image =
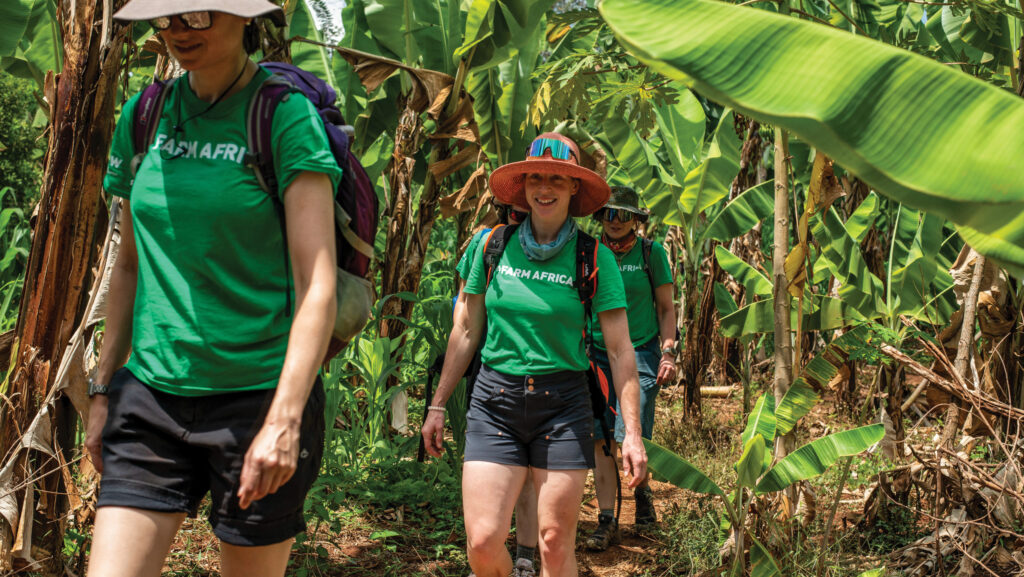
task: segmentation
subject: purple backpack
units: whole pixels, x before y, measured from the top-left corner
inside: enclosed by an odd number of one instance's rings
[[[344,173],[335,193],[335,224],[338,273],[338,313],[333,337],[346,342],[364,327],[373,299],[372,284],[366,279],[373,256],[379,209],[377,195],[364,168],[350,149],[351,126],[347,125],[335,102],[337,96],[334,89],[312,73],[286,63],[271,62],[260,65],[272,74],[257,90],[249,103],[246,123],[248,146],[245,163],[253,169],[261,186],[269,195],[278,214],[283,236],[285,232],[284,210],[278,194],[273,162],[272,120],[278,104],[297,92],[305,95],[317,109],[324,126],[332,153]],[[154,139],[167,89],[175,80],[166,82],[156,81],[144,89],[136,106],[133,121],[133,142],[136,153],[131,165],[135,171]],[[286,311],[291,312],[290,287],[286,292]],[[287,245],[284,254],[286,269],[290,271]]]

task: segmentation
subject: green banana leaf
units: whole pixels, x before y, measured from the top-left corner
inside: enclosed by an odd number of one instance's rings
[[[774,212],[774,181],[766,181],[747,189],[727,204],[723,209],[712,218],[705,234],[706,238],[723,242],[730,240],[750,231],[762,220]]]
[[[746,428],[741,435],[741,440],[745,446],[754,435],[760,435],[767,444],[771,444],[775,437],[776,430],[775,401],[774,396],[768,394],[764,394],[759,398],[748,417]]]
[[[875,424],[828,435],[801,447],[785,457],[769,470],[757,485],[756,492],[760,494],[782,490],[796,482],[820,475],[840,457],[851,456],[861,453],[882,439],[885,433],[883,424]]]
[[[862,201],[848,219],[845,225],[847,232],[856,243],[861,243],[867,235],[880,213],[879,204],[879,198],[874,192],[870,192],[866,198]]]
[[[738,306],[726,287],[719,282],[715,282],[714,287],[715,304],[720,317],[724,317],[730,315],[738,310]]]
[[[761,543],[751,536],[750,559],[750,577],[782,577],[783,574],[774,559]]]
[[[820,399],[819,395],[807,382],[804,378],[800,377],[795,380],[775,408],[776,430],[776,436],[782,436],[790,432],[795,426],[797,421],[809,412]]]
[[[0,4],[0,57],[13,56],[26,32],[35,5],[43,2],[46,0],[6,0]]]
[[[859,244],[851,238],[834,208],[821,215],[815,215],[811,221],[811,232],[821,247],[822,254],[818,261],[830,270],[841,283],[838,293],[843,302],[856,310],[864,317],[870,319],[878,318],[885,310],[883,285],[880,279],[870,272],[861,252]]]
[[[806,331],[829,330],[864,321],[865,317],[856,309],[843,300],[807,292],[804,304],[802,329]],[[747,305],[732,314],[722,318],[720,328],[722,336],[736,338],[759,333],[771,333],[774,329],[774,299],[768,298]],[[799,303],[795,299],[791,304],[791,326],[797,326],[797,307]]]
[[[338,86],[332,67],[330,55],[327,49],[321,46],[300,42],[293,42],[291,46],[292,63],[297,66],[313,73],[333,87]],[[319,42],[324,42],[321,32],[317,28],[306,2],[298,2],[294,10],[289,16],[288,27],[290,36],[298,36]]]
[[[644,443],[648,457],[648,467],[656,476],[678,487],[699,493],[715,495],[724,497],[725,493],[708,477],[695,467],[671,451],[648,439],[644,439]]]
[[[740,458],[734,467],[737,474],[737,481],[739,485],[748,488],[752,488],[756,485],[765,465],[765,459],[766,447],[764,438],[759,434],[755,434],[750,440],[745,443],[743,452]]]
[[[693,227],[698,215],[728,196],[730,192],[732,183],[739,171],[741,144],[734,130],[734,116],[732,111],[726,111],[722,116],[716,129],[707,155],[701,164],[686,174],[683,184],[683,191],[677,200],[684,219]]]
[[[674,175],[686,175],[700,160],[703,146],[706,124],[706,116],[700,101],[688,90],[683,89],[679,94],[679,101],[673,104],[661,106],[655,109],[658,129]]]
[[[455,49],[454,57],[458,59],[465,58],[472,50],[473,54],[471,63],[474,68],[481,69],[497,65],[509,59],[515,50],[532,41],[535,29],[540,26],[544,13],[550,8],[555,0],[472,0],[469,5],[462,45]]]
[[[775,406],[776,428],[776,436],[784,435],[792,430],[798,420],[808,413],[819,399],[816,389],[824,390],[840,369],[840,365],[845,363],[853,351],[867,349],[873,337],[869,326],[861,325],[850,330],[834,340],[820,353],[813,358],[794,381],[787,392]]]
[[[1024,182],[1018,170],[1024,151],[1024,100],[932,60],[860,36],[757,9],[703,0],[603,0],[598,8],[619,39],[636,56],[666,76],[683,81],[706,96],[761,120],[791,131],[862,178],[876,190],[899,201],[948,218],[974,236],[985,253],[1024,277],[1024,200]]]
[[[772,294],[772,282],[762,273],[732,253],[723,246],[719,245],[715,247],[715,255],[720,267],[735,278],[738,282],[744,286],[748,300],[754,296],[766,297]]]
[[[496,160],[499,165],[505,162],[511,142],[508,136],[508,126],[502,122],[500,103],[503,92],[498,69],[493,67],[480,70],[473,70],[467,75],[466,88],[472,97],[474,112],[479,129],[481,142],[485,151]]]

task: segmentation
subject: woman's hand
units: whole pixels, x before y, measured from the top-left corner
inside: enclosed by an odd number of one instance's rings
[[[90,405],[88,423],[86,434],[85,445],[93,464],[94,469],[99,473],[103,473],[102,450],[102,432],[107,419],[108,409],[108,399],[107,395],[101,394],[95,394],[90,401]]]
[[[663,353],[660,361],[657,376],[657,383],[659,386],[673,382],[676,375],[675,355],[671,352]]]
[[[623,473],[631,477],[627,486],[632,489],[640,485],[647,478],[647,458],[646,451],[638,431],[632,431],[627,433],[621,445],[621,449]]]
[[[296,470],[299,450],[300,432],[300,421],[296,420],[266,421],[254,439],[244,458],[238,493],[239,505],[242,509],[246,509],[253,502],[275,492],[289,480]]]
[[[443,450],[443,441],[445,418],[445,413],[441,411],[428,410],[421,431],[424,441],[426,451],[433,457],[440,457]]]

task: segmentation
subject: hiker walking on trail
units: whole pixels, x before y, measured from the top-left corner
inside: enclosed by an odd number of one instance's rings
[[[187,74],[166,87],[151,143],[137,154],[132,138],[141,94],[128,101],[117,125],[104,187],[123,201],[122,242],[110,283],[109,310],[99,367],[90,385],[91,407],[85,444],[102,475],[88,572],[90,576],[158,576],[185,515],[195,515],[203,496],[211,494],[210,522],[220,543],[220,569],[224,576],[282,576],[285,572],[294,535],[304,531],[303,502],[319,471],[324,441],[324,390],[317,373],[329,343],[336,311],[336,275],[334,191],[343,173],[329,147],[324,126],[310,100],[298,94],[280,102],[272,119],[273,159],[279,194],[272,199],[245,158],[247,106],[270,74],[249,58],[260,42],[254,19],[265,14],[285,24],[282,10],[267,0],[132,0],[114,16],[122,20],[148,20]]]
[[[624,419],[623,468],[633,487],[646,477],[646,456],[640,436],[638,385],[620,275],[611,251],[577,229],[572,217],[590,215],[607,201],[610,189],[600,176],[580,165],[577,144],[562,135],[547,132],[531,142],[526,160],[501,167],[490,176],[491,190],[500,202],[530,207],[530,217],[519,227],[498,227],[478,249],[465,290],[465,306],[456,317],[438,389],[431,401],[422,431],[428,452],[438,457],[443,447],[444,406],[482,340],[482,363],[467,413],[467,436],[463,474],[463,496],[469,564],[478,577],[507,577],[514,568],[504,544],[510,528],[513,507],[528,474],[532,477],[537,495],[539,542],[543,575],[576,576],[575,536],[586,476],[594,465],[593,414],[588,386],[585,328],[591,309],[596,313],[605,335]]]
[[[534,577],[536,573],[535,560],[538,540],[537,527],[536,495],[531,477],[528,475],[515,506],[516,538],[517,545],[512,577]],[[473,260],[481,241],[486,238],[492,229],[486,227],[473,236],[455,269],[459,276],[458,293],[454,304],[456,308],[464,305],[463,291],[472,268]],[[509,206],[492,200],[492,206],[498,215],[498,225],[520,225],[529,215],[529,208],[522,206]],[[466,372],[467,384],[467,394],[471,393],[473,385],[480,367],[480,356],[478,351]]]
[[[622,277],[628,304],[629,336],[634,348],[640,386],[640,417],[642,438],[651,439],[655,413],[655,403],[661,384],[674,380],[676,369],[674,360],[677,345],[672,276],[667,255],[662,245],[638,235],[639,224],[647,220],[649,213],[639,207],[639,197],[631,187],[613,187],[610,201],[593,215],[603,227],[601,242],[614,253]],[[600,443],[595,452],[595,485],[600,511],[597,528],[586,540],[587,549],[603,551],[620,540],[617,515],[616,500],[619,483],[615,457],[618,444],[624,441],[626,430],[621,413],[617,416],[608,409],[603,416],[604,424],[595,423],[595,433],[603,439],[603,431],[614,431],[614,438],[609,440],[609,454],[605,454]],[[645,477],[634,492],[636,529],[641,530],[654,524],[657,520],[649,478]],[[599,324],[594,324],[594,362],[610,375],[607,346]],[[614,394],[615,388],[609,387],[610,394]]]

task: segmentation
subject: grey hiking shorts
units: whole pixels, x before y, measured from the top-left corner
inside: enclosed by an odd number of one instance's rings
[[[475,383],[467,414],[466,461],[482,461],[508,465],[557,470],[589,469],[594,467],[594,444],[593,417],[585,372],[565,371],[542,375],[509,375],[482,365]]]

